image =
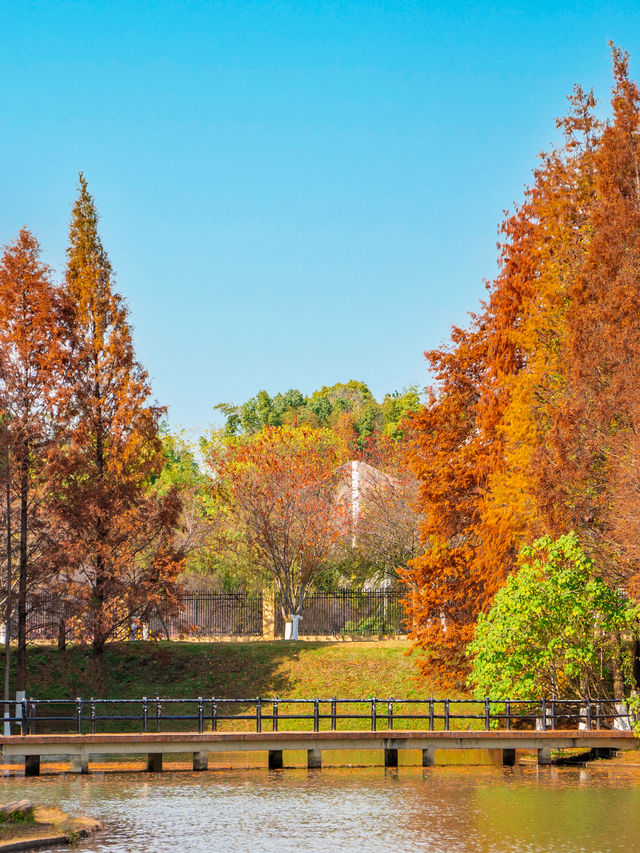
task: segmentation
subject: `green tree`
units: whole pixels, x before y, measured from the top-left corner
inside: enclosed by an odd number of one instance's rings
[[[496,595],[491,610],[479,616],[474,637],[467,650],[473,662],[469,683],[474,686],[476,695],[497,699],[510,696],[534,700],[542,695],[572,698],[613,692],[616,699],[622,699],[620,687],[616,685],[616,673],[626,673],[628,691],[631,686],[631,649],[628,642],[621,642],[621,636],[629,637],[631,632],[636,632],[639,608],[595,574],[593,562],[584,553],[574,532],[554,540],[547,536],[522,549],[519,569],[508,578],[504,586]]]

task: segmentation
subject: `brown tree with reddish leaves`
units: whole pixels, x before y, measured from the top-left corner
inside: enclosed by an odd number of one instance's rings
[[[177,605],[178,589],[176,582],[182,555],[172,552],[172,533],[178,522],[181,502],[175,488],[160,496],[147,487],[162,469],[163,457],[158,425],[164,409],[149,403],[150,387],[146,372],[135,359],[126,307],[112,288],[112,268],[98,234],[98,216],[85,179],[81,174],[79,194],[72,213],[64,290],[72,313],[72,347],[69,372],[70,396],[67,411],[67,437],[56,453],[55,484],[55,520],[65,544],[66,569],[61,579],[64,593],[75,603],[76,621],[91,639],[95,653],[100,654],[108,641],[126,634],[133,619],[147,620],[155,607],[173,608]]]
[[[298,427],[267,427],[253,435],[221,436],[209,445],[208,463],[214,475],[215,493],[221,507],[231,514],[245,546],[251,554],[256,568],[279,591],[283,619],[287,621],[300,615],[306,593],[314,578],[334,553],[348,526],[337,501],[338,467],[344,459],[345,448],[332,432],[305,426]]]
[[[346,543],[369,567],[368,582],[374,579],[386,585],[397,581],[398,570],[406,570],[409,561],[421,552],[420,529],[421,516],[417,507],[418,481],[407,466],[401,444],[386,436],[377,435],[368,441],[362,454],[364,458],[351,461],[341,469],[349,472],[350,499],[348,505],[351,518],[351,535]]]
[[[49,465],[54,443],[60,439],[60,411],[65,402],[64,369],[68,353],[67,320],[62,293],[52,283],[49,269],[41,262],[38,242],[27,229],[22,229],[16,241],[5,248],[0,264],[0,409],[3,425],[3,454],[6,502],[7,561],[12,562],[13,532],[18,540],[15,544],[17,569],[17,691],[24,691],[26,686],[27,620],[27,594],[51,576],[57,544],[50,524],[49,512],[52,497],[48,487]]]

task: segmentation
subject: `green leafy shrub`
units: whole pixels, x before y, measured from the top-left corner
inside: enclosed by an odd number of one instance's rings
[[[629,638],[637,629],[639,608],[595,574],[593,562],[584,554],[575,532],[555,540],[545,537],[522,549],[519,568],[496,595],[491,611],[478,617],[474,639],[466,650],[473,663],[469,681],[477,695],[496,699],[509,697],[531,699],[547,696],[569,698],[603,695],[611,686],[609,662],[615,658],[623,665],[620,655],[630,657],[629,643],[620,642],[621,636]]]

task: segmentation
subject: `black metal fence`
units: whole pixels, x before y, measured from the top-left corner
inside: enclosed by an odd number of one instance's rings
[[[405,614],[401,602],[404,593],[397,590],[384,590],[358,591],[346,590],[336,593],[311,593],[306,596],[303,604],[299,626],[299,636],[348,635],[354,636],[397,635],[407,632],[404,625]],[[275,636],[282,636],[284,631],[284,622],[280,607],[276,606]]]
[[[163,619],[161,612],[152,616],[149,627],[152,635],[163,636],[168,639],[195,637],[226,636],[261,636],[263,628],[262,594],[237,593],[195,593],[183,595],[182,606],[178,614]]]
[[[172,640],[225,636],[261,637],[263,632],[263,595],[242,592],[232,593],[196,592],[184,594],[178,612],[166,613],[157,607],[145,621],[135,614],[124,620],[117,639],[138,639],[154,637]],[[398,590],[346,591],[335,593],[309,593],[305,600],[298,632],[302,637],[346,635],[357,636],[396,635],[405,633],[404,614],[401,600],[404,593]],[[29,640],[58,640],[61,630],[66,640],[82,639],[82,629],[75,623],[73,603],[57,597],[45,594],[31,597],[28,602],[27,633]],[[284,621],[277,596],[275,606],[275,637],[284,636]],[[13,639],[17,633],[17,620],[14,612],[11,631]]]
[[[143,697],[139,699],[115,699],[23,700],[15,717],[9,718],[17,734],[128,732],[211,731],[284,731],[288,730],[325,731],[364,729],[372,731],[402,729],[437,731],[468,729],[492,731],[531,730],[609,730],[613,728],[632,729],[637,719],[629,708],[607,699],[518,700],[514,699],[491,700],[363,698],[359,699],[282,699],[278,698],[236,699],[203,698],[175,699]]]

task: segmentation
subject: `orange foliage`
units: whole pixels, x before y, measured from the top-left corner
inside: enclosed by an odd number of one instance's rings
[[[60,290],[51,282],[49,269],[41,263],[39,243],[28,230],[22,229],[17,240],[6,249],[0,263],[0,412],[3,430],[3,466],[9,499],[5,510],[8,516],[10,561],[14,538],[18,539],[17,557],[18,583],[18,674],[17,689],[24,689],[26,674],[26,621],[27,593],[51,573],[56,541],[47,518],[48,491],[47,486],[48,465],[54,442],[59,438],[58,417],[65,395],[62,379],[65,356],[64,334],[65,318]]]
[[[292,614],[299,614],[307,590],[317,572],[323,568],[346,529],[336,499],[338,467],[345,457],[345,449],[332,432],[307,426],[295,427],[266,427],[256,434],[222,438],[211,446],[208,461],[216,479],[218,497],[235,518],[252,553],[256,566],[279,590],[285,620]]]
[[[450,345],[426,354],[436,380],[426,409],[409,419],[410,428],[406,444],[407,461],[421,482],[419,504],[424,516],[422,535],[426,550],[402,576],[412,592],[406,598],[413,639],[428,653],[421,666],[444,683],[455,683],[465,672],[464,648],[472,637],[477,613],[487,609],[513,566],[520,545],[538,535],[553,512],[565,519],[567,514],[548,495],[550,471],[558,480],[558,470],[542,462],[547,450],[551,413],[566,390],[562,352],[569,290],[583,264],[588,241],[594,177],[594,148],[598,143],[599,128],[592,114],[594,98],[576,87],[569,117],[560,122],[566,135],[563,148],[543,156],[523,205],[502,225],[501,268],[480,314],[473,317],[469,330],[453,329]]]
[[[146,372],[135,359],[126,309],[120,297],[112,290],[112,269],[97,232],[97,214],[85,180],[80,176],[80,194],[72,211],[65,288],[71,311],[71,351],[68,370],[70,394],[64,443],[58,448],[54,480],[56,492],[55,521],[65,548],[65,567],[60,579],[64,593],[76,606],[76,613],[98,654],[109,640],[121,635],[133,618],[148,619],[157,604],[172,607],[177,603],[176,579],[182,555],[171,552],[171,535],[178,522],[180,502],[175,489],[160,497],[147,488],[164,463],[158,425],[163,409],[147,403],[151,390]]]

